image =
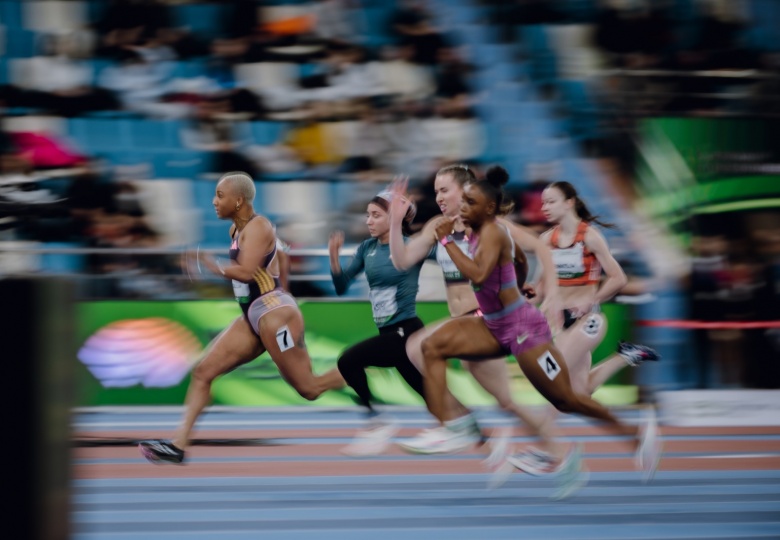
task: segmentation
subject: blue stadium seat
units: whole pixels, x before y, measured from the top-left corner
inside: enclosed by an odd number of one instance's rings
[[[257,121],[250,123],[251,135],[253,142],[260,145],[271,145],[281,140],[284,136],[289,128],[289,124],[285,122]]]
[[[162,121],[142,119],[135,119],[131,120],[121,120],[125,125],[129,138],[131,147],[137,149],[155,149],[160,150],[181,148],[180,129],[181,131],[183,123],[181,121],[173,120]]]
[[[207,180],[201,180],[195,179],[191,182],[195,207],[201,209],[209,209],[215,194],[216,182]]]
[[[67,124],[69,137],[75,141],[82,149],[88,152],[111,150],[127,150],[131,143],[125,125],[113,119],[85,118],[70,118]]]
[[[210,170],[212,155],[207,152],[203,152],[187,150],[173,151],[161,152],[155,155],[154,160],[154,173],[156,178],[177,178],[196,179],[202,174]]]
[[[195,34],[203,38],[210,39],[220,37],[222,22],[228,6],[228,2],[220,3],[203,3],[201,4],[193,3],[174,5],[171,6],[174,24],[180,27],[185,27],[191,30]]]
[[[2,0],[0,3],[0,23],[7,29],[19,29],[23,28],[22,3],[20,0]]]
[[[33,31],[21,29],[21,27],[13,28],[6,27],[5,32],[6,45],[5,56],[9,58],[29,58],[37,55],[37,34]]]
[[[85,264],[84,255],[74,254],[46,253],[41,255],[41,268],[45,273],[64,274],[71,274],[83,272],[85,268]],[[45,244],[45,247],[52,248],[74,248],[81,247],[77,244],[71,243],[50,242]]]

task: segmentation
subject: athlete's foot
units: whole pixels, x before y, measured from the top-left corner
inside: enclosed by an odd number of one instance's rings
[[[481,436],[468,429],[455,430],[449,427],[443,426],[433,429],[425,430],[418,435],[410,439],[407,439],[398,443],[401,448],[408,452],[418,454],[440,454],[457,453],[481,442]]]
[[[661,357],[655,350],[649,347],[622,341],[620,341],[617,348],[617,352],[630,366],[635,367],[646,361],[658,361]]]
[[[507,457],[507,461],[517,469],[533,476],[543,476],[549,474],[555,473],[562,461],[557,459],[551,454],[534,447],[529,447],[527,450],[516,455]]]
[[[383,415],[378,415],[371,420],[368,428],[356,434],[354,438],[348,445],[341,449],[341,452],[347,455],[358,457],[368,456],[380,454],[387,448],[392,438],[399,430],[399,426],[393,419]]]
[[[177,447],[169,440],[153,440],[141,441],[138,445],[139,449],[144,457],[151,463],[160,464],[166,462],[176,464],[183,464],[185,457],[185,451]]]

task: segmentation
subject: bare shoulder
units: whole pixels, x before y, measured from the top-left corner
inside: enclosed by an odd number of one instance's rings
[[[551,244],[551,239],[552,233],[554,229],[552,228],[551,228],[546,230],[539,235],[540,240],[541,240],[546,244]]]
[[[585,245],[593,252],[608,250],[608,242],[602,233],[596,227],[591,225],[587,229],[584,238]]]

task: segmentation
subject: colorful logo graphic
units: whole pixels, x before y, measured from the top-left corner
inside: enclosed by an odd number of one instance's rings
[[[102,328],[88,338],[77,354],[78,358],[101,383],[105,387],[128,387],[136,385],[161,388],[175,386],[180,383],[192,367],[202,349],[201,344],[192,332],[180,324],[165,318],[157,317],[116,321]]]

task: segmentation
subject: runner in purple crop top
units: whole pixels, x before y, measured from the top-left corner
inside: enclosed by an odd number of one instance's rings
[[[436,228],[436,236],[446,248],[456,266],[471,282],[484,317],[458,318],[445,323],[423,341],[426,397],[430,411],[443,422],[444,398],[446,390],[446,359],[454,357],[496,356],[501,353],[512,353],[530,383],[553,405],[562,412],[577,413],[605,422],[613,432],[633,439],[632,448],[637,451],[637,459],[648,479],[655,470],[660,452],[655,435],[620,422],[610,411],[589,396],[575,394],[572,389],[567,367],[561,354],[553,343],[548,323],[540,311],[525,301],[515,280],[513,262],[516,250],[505,227],[495,220],[504,209],[502,186],[509,180],[504,168],[494,167],[489,170],[485,180],[467,184],[459,216],[473,230],[473,259],[452,245],[447,237],[452,227],[452,219],[443,218]],[[575,447],[562,467],[580,478],[579,449]],[[567,493],[580,486],[583,482],[571,481],[560,487]]]

